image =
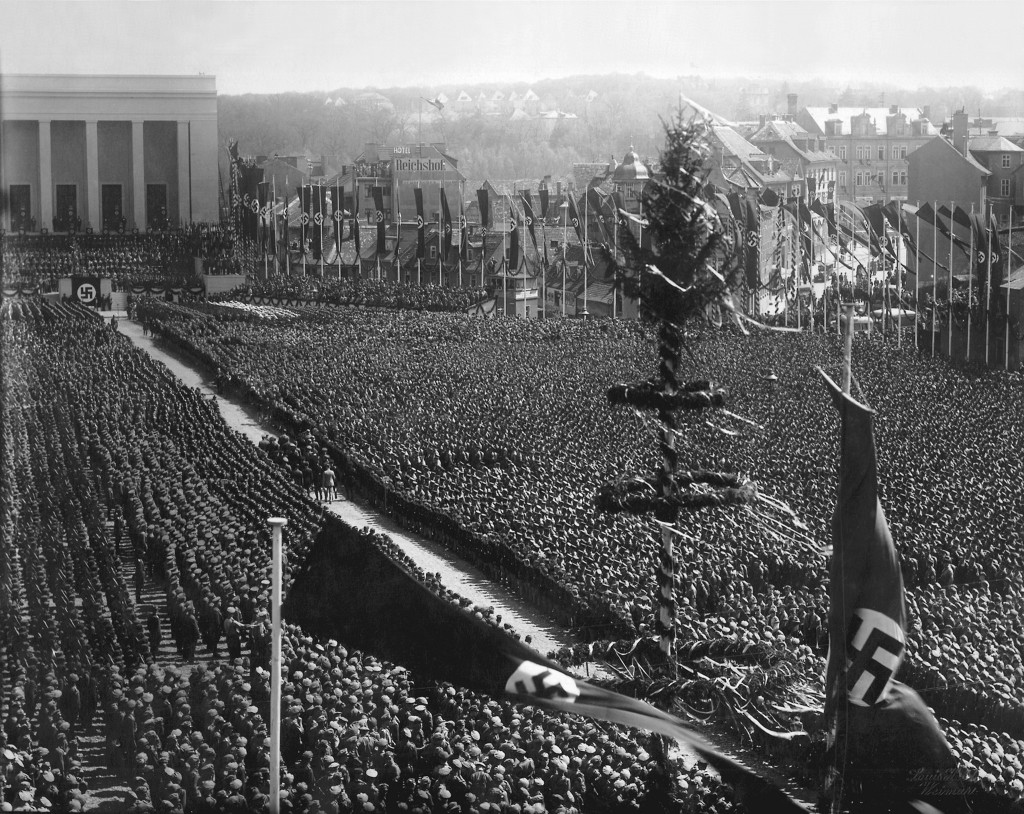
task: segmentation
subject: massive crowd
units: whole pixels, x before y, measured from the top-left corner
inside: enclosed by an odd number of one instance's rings
[[[649,523],[594,513],[593,496],[602,483],[621,474],[646,474],[654,467],[656,429],[645,416],[609,406],[603,395],[609,384],[646,378],[655,367],[651,337],[643,326],[614,322],[569,325],[346,309],[330,316],[312,311],[270,330],[258,321],[231,322],[160,304],[148,312],[160,332],[221,369],[224,382],[274,410],[284,424],[310,430],[362,490],[410,524],[425,529],[601,640],[650,632],[656,543]],[[1024,392],[1020,378],[973,368],[961,369],[868,339],[855,344],[856,393],[876,408],[883,503],[902,557],[913,626],[904,675],[940,714],[972,734],[990,728],[999,738],[1024,739],[1024,671],[1017,622],[1024,598],[1020,585],[1024,507],[1018,486],[1024,474]],[[678,545],[680,647],[711,640],[768,646],[794,654],[808,682],[819,674],[826,644],[827,575],[823,553],[835,494],[837,421],[813,365],[837,370],[841,352],[835,336],[743,336],[718,333],[692,337],[691,374],[725,381],[732,394],[730,410],[758,426],[721,414],[696,419],[684,429],[683,465],[742,471],[755,479],[763,492],[788,502],[810,529],[803,534],[759,510],[715,510],[683,517]],[[1024,777],[1010,759],[1001,757],[993,785],[1012,796]]]
[[[78,305],[14,299],[0,309],[5,380],[1,435],[4,466],[0,475],[0,604],[8,610],[0,620],[3,731],[0,735],[0,809],[16,811],[76,811],[92,805],[79,742],[85,732],[102,732],[106,766],[130,787],[123,811],[264,811],[268,802],[268,515],[287,515],[285,578],[288,584],[318,534],[357,535],[382,548],[443,598],[467,606],[432,576],[416,569],[385,536],[330,520],[283,466],[227,428],[213,403],[183,385],[92,312]],[[449,685],[426,685],[401,667],[287,626],[284,638],[282,810],[291,812],[396,811],[424,812],[735,811],[730,790],[697,766],[674,775],[655,738],[474,694]],[[126,576],[129,558],[165,595],[172,623],[167,631],[144,605]],[[157,657],[163,637],[173,638],[179,655],[169,665]],[[470,608],[497,625],[492,609]]]
[[[491,294],[487,288],[456,288],[381,280],[324,280],[309,276],[278,276],[263,280],[258,280],[243,288],[218,296],[214,299],[251,299],[261,302],[297,301],[321,304],[378,307],[419,311],[464,312]]]
[[[239,243],[231,231],[205,224],[194,224],[187,229],[133,234],[104,233],[92,234],[5,235],[1,238],[5,287],[38,287],[43,291],[54,291],[60,278],[75,275],[99,276],[112,279],[113,290],[184,288],[199,285],[194,258],[203,258],[205,272],[212,274],[241,273],[252,266],[251,249]]]

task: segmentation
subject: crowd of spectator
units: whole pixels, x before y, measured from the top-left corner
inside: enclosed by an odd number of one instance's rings
[[[3,729],[0,745],[0,808],[15,811],[78,811],[96,804],[83,776],[79,741],[85,731],[102,731],[106,767],[131,789],[122,802],[126,812],[267,811],[269,787],[268,515],[288,516],[284,572],[286,587],[319,533],[358,535],[380,547],[443,598],[466,607],[468,603],[443,588],[437,576],[419,571],[386,536],[330,520],[281,463],[290,451],[288,439],[265,453],[228,429],[211,401],[180,383],[99,317],[78,304],[18,300],[3,303],[0,322],[5,357],[0,484],[0,605],[17,611],[0,616],[0,670]],[[286,626],[283,642],[282,810],[299,813],[349,811],[541,812],[670,810],[732,812],[731,791],[699,767],[676,773],[657,738],[489,698],[447,685],[425,685],[399,666]],[[171,621],[170,631],[140,602],[139,584],[128,585],[128,559],[165,597]],[[174,639],[178,655],[169,663],[159,656],[164,635]],[[494,625],[502,622],[490,609],[467,607]],[[294,447],[320,454],[308,435]]]
[[[112,279],[113,290],[188,288],[200,285],[201,281],[196,274],[195,258],[202,258],[204,272],[208,274],[238,274],[250,272],[254,267],[250,248],[237,240],[232,231],[205,224],[194,224],[186,229],[127,234],[111,233],[87,234],[5,235],[1,237],[5,287],[37,287],[44,291],[54,291],[60,278],[74,275],[95,276]]]
[[[314,304],[361,306],[420,311],[449,312],[464,312],[492,294],[487,288],[458,288],[380,280],[324,280],[309,276],[276,276],[263,280],[256,280],[244,287],[215,297],[224,300],[235,299],[252,300],[263,303],[297,302]]]
[[[158,304],[151,315],[162,334],[220,368],[225,381],[293,426],[307,428],[351,469],[357,486],[405,520],[480,562],[545,607],[559,607],[593,639],[645,636],[652,630],[657,536],[650,522],[595,514],[592,498],[600,485],[622,474],[647,474],[655,464],[657,430],[643,416],[609,405],[603,395],[611,384],[646,378],[656,366],[649,328],[633,323],[536,323],[344,308],[329,318],[315,308],[284,324],[228,321]],[[854,347],[855,394],[876,408],[882,499],[902,560],[912,624],[904,675],[940,714],[962,726],[986,727],[1012,738],[1024,738],[1023,642],[1015,631],[1024,597],[1020,589],[1024,508],[1018,485],[1024,477],[1024,389],[1019,375],[955,366],[871,339],[858,339]],[[766,646],[792,654],[805,681],[818,682],[827,643],[827,571],[824,553],[836,490],[837,421],[814,365],[836,371],[842,356],[838,338],[831,335],[742,336],[720,332],[692,337],[688,374],[723,381],[731,390],[730,410],[753,424],[725,415],[703,416],[684,427],[683,465],[742,472],[755,479],[763,492],[788,502],[809,529],[803,533],[757,509],[709,511],[684,517],[677,545],[680,653],[692,644],[713,641]],[[1006,794],[1018,788],[1005,778],[993,782]]]

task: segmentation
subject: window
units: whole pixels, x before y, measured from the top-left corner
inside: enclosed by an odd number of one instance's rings
[[[437,256],[437,247],[434,245],[430,245],[430,259],[435,260]]]
[[[858,145],[856,148],[856,157],[858,161],[863,160],[864,156],[864,150],[863,146]]]
[[[898,160],[900,156],[899,155],[899,147],[894,145],[891,151],[891,156],[892,160]]]
[[[365,195],[372,198],[374,186],[372,183],[367,183],[365,186]]]
[[[1009,153],[1004,153],[1001,157],[1001,167],[1005,169],[1010,168],[1011,164],[1011,157]]]
[[[840,160],[847,161],[847,149],[845,145],[838,147],[839,151],[838,153]]]
[[[884,161],[885,155],[885,150],[884,145],[878,145],[877,152],[877,157],[879,161]]]
[[[899,172],[897,171],[893,171],[892,174],[892,184],[894,185],[898,185],[899,183]]]
[[[1000,195],[1007,198],[1010,194],[1010,179],[1005,178],[1000,180]]]
[[[861,172],[857,172],[855,178],[855,185],[859,186],[863,185],[863,175]]]
[[[908,153],[908,149],[906,145],[900,145],[900,160],[906,160]]]
[[[900,174],[900,182],[899,182],[901,186],[906,186],[908,182],[908,176],[906,171],[901,171]]]
[[[847,184],[847,171],[839,171],[838,176],[838,184],[840,188],[845,189]]]

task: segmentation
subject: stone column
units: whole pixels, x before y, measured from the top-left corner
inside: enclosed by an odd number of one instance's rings
[[[53,231],[53,196],[51,130],[51,120],[39,120],[39,220],[36,225],[37,230],[44,228]]]
[[[190,172],[189,122],[185,121],[177,121],[177,168],[178,190],[178,225],[184,227],[189,223],[191,203]]]
[[[143,130],[143,121],[133,119],[131,123],[132,127],[132,196],[133,226],[141,231],[145,231],[146,225],[145,176]]]
[[[100,232],[102,228],[102,217],[100,207],[100,188],[98,174],[98,123],[94,120],[86,120],[85,125],[87,214],[85,220],[86,225]]]

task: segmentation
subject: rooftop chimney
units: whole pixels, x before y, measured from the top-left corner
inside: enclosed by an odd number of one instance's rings
[[[798,94],[794,93],[789,93],[787,96],[787,113],[794,116],[798,113]]]
[[[966,156],[968,139],[968,116],[966,112],[962,110],[955,113],[952,118],[953,122],[953,139],[952,144],[957,151]]]
[[[838,103],[831,103],[828,108],[828,114],[838,114]]]
[[[921,118],[926,119],[930,121],[931,119],[931,105],[924,105],[922,111]]]
[[[896,115],[899,111],[899,106],[897,105],[890,105],[889,110],[890,115]]]

